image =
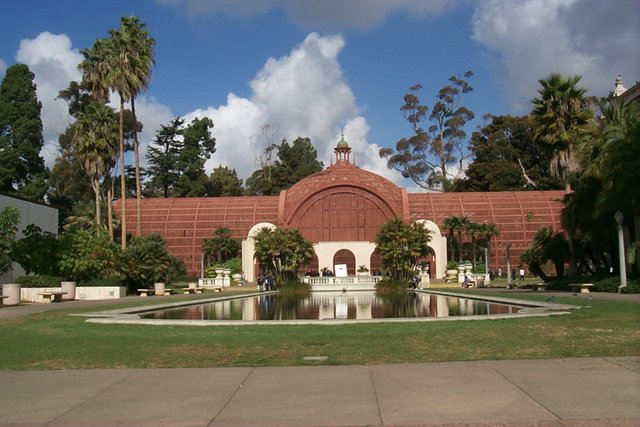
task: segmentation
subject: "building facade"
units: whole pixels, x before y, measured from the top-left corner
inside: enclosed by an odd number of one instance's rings
[[[263,227],[297,228],[305,238],[313,243],[316,257],[306,271],[334,270],[336,265],[346,265],[347,274],[354,275],[361,265],[373,273],[383,269],[375,247],[375,238],[382,225],[393,218],[399,218],[407,222],[422,222],[430,232],[429,274],[433,278],[444,278],[447,260],[447,231],[443,227],[444,219],[453,216],[465,216],[474,223],[494,222],[501,233],[491,241],[489,252],[489,267],[505,269],[508,253],[512,264],[519,264],[518,257],[530,244],[536,231],[543,226],[549,226],[555,231],[559,230],[564,191],[489,192],[459,193],[410,193],[383,177],[360,168],[351,161],[349,145],[341,138],[335,149],[335,161],[328,167],[303,179],[277,196],[265,196],[145,199],[142,203],[142,235],[157,233],[167,239],[170,252],[184,260],[189,274],[200,276],[206,267],[201,249],[203,240],[214,236],[214,231],[219,227],[230,228],[233,237],[242,240],[242,259],[245,276],[248,281],[254,281],[259,268],[254,260],[254,236]],[[134,231],[136,218],[135,200],[129,199],[127,203],[127,228]]]

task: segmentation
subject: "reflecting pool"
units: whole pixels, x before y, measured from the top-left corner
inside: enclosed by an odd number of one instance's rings
[[[262,295],[196,304],[183,307],[140,313],[140,317],[144,319],[224,320],[245,320],[249,321],[262,320],[298,320],[302,319],[315,320],[346,319],[359,320],[393,318],[441,317],[510,314],[517,313],[524,307],[520,306],[458,297],[418,292],[392,296],[379,296],[374,292],[358,291],[356,292],[316,292],[305,298],[293,297],[284,297],[278,294]]]

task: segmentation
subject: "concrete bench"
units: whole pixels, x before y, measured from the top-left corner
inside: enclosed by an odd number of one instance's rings
[[[165,296],[168,295],[173,295],[175,293],[175,289],[173,289],[165,288],[164,294]]]
[[[40,296],[41,296],[41,302],[46,303],[61,302],[62,300],[62,295],[67,294],[67,292],[57,291],[50,291],[48,292],[40,292],[36,294]]]
[[[573,289],[574,292],[586,293],[590,293],[590,287],[591,289],[594,285],[590,283],[579,283],[577,284],[570,284],[570,285]]]
[[[155,290],[153,289],[137,289],[137,292],[139,292],[140,296],[144,297],[148,296],[155,295]]]
[[[188,287],[186,288],[182,288],[184,294],[186,294],[203,293],[205,288],[203,287]]]
[[[547,285],[546,283],[538,283],[536,284],[532,284],[531,286],[533,291],[546,291]]]

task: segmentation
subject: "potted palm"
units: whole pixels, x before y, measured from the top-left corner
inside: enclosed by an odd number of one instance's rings
[[[367,266],[365,265],[360,265],[357,270],[357,275],[360,276],[366,276],[369,274],[369,270]]]

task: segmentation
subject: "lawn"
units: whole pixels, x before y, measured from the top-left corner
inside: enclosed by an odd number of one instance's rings
[[[0,322],[0,370],[31,370],[97,368],[148,368],[256,366],[287,366],[313,364],[338,365],[543,358],[640,356],[640,303],[628,302],[556,298],[555,302],[588,306],[569,315],[560,316],[495,320],[337,325],[211,327],[122,325],[88,324],[83,317],[68,316],[81,311],[59,310]],[[545,295],[529,294],[523,298],[545,300]],[[305,356],[325,356],[326,360],[305,360]],[[97,311],[96,307],[82,311]]]

